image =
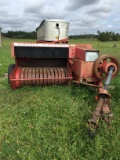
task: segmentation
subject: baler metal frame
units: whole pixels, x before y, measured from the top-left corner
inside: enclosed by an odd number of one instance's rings
[[[97,95],[98,103],[96,110],[92,114],[92,119],[88,120],[87,125],[91,131],[95,130],[97,129],[99,120],[104,117],[105,122],[110,125],[110,121],[111,121],[113,116],[110,107],[110,96],[107,90],[111,79],[117,76],[120,70],[120,65],[118,59],[111,55],[107,55],[99,56],[99,51],[93,49],[91,44],[64,44],[68,41],[66,40],[62,41],[48,42],[37,41],[37,43],[17,43],[19,42],[12,43],[11,50],[11,57],[15,59],[15,65],[11,65],[10,72],[8,75],[8,79],[12,89],[15,89],[24,85],[47,85],[66,84],[64,83],[71,84],[71,82],[78,84],[83,84],[98,88],[99,92],[98,97]],[[94,60],[94,58],[88,62],[86,59],[86,55],[88,51],[89,54],[94,52],[98,54],[98,58]],[[103,86],[103,82],[107,79],[105,83],[105,87]],[[46,50],[51,50],[48,55]],[[59,63],[60,60],[63,63]],[[18,49],[15,48],[18,47]],[[33,48],[33,53],[32,51]]]

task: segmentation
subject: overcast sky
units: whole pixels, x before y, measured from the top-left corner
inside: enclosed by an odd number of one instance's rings
[[[6,32],[9,30],[20,31],[18,30],[25,31],[35,31],[43,19],[61,19],[66,20],[71,23],[70,24],[69,29],[69,34],[78,34],[82,32],[94,32],[98,30],[119,30],[120,32],[120,0],[0,0],[0,27],[2,27],[2,32]]]

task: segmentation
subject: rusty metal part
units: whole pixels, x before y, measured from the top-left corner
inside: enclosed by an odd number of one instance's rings
[[[92,119],[88,120],[87,125],[89,127],[89,131],[93,132],[94,130],[94,133],[99,126],[99,122],[101,118],[105,121],[106,125],[107,123],[109,128],[110,126],[110,124],[114,116],[113,115],[111,111],[110,104],[110,98],[109,98],[105,96],[106,97],[100,98],[100,99],[98,104],[95,110],[92,114],[93,118],[92,116]]]
[[[110,113],[110,107],[109,109],[110,101],[106,101],[108,102],[105,102],[102,108],[103,113],[107,114]]]
[[[95,117],[91,118],[93,119],[88,120],[87,125],[91,131],[94,131],[98,128],[99,124],[99,119],[101,118]]]
[[[110,67],[114,67],[114,72],[112,74],[112,78],[113,78],[118,75],[120,69],[120,65],[118,59],[113,56],[109,55],[103,55],[98,58],[97,59],[94,63],[93,69],[95,74],[96,75],[98,79],[103,80],[105,80],[107,77],[109,70]]]
[[[36,69],[36,77],[37,81],[36,79],[36,84],[39,85],[39,78],[40,72],[39,74],[40,70],[38,69]]]
[[[99,99],[98,104],[95,110],[92,114],[93,118],[92,116],[92,119],[88,120],[87,124],[88,124],[90,130],[95,130],[97,127],[98,126],[97,122],[98,122],[100,118],[103,118],[106,123],[110,126],[110,123],[113,118],[113,116],[110,109],[110,98],[111,98],[107,91],[112,77],[112,73],[114,73],[114,67],[113,66],[109,68],[111,69],[109,69],[107,79],[105,83],[104,88],[100,88],[99,91],[99,93],[97,97]],[[95,120],[97,119],[98,121]]]
[[[22,68],[21,71],[20,78],[19,76],[20,79],[24,79],[24,68]],[[24,80],[21,80],[21,86],[24,85]]]
[[[43,82],[44,75],[41,73],[43,73],[43,69],[41,68],[40,67],[39,72],[40,70],[39,75],[40,73],[39,78],[42,80],[39,80],[39,84],[42,85],[43,85],[44,80]]]
[[[110,99],[108,99],[110,98],[106,99],[103,105],[102,112],[103,110],[103,118],[105,122],[109,125],[110,125],[111,121],[112,121],[114,116],[113,116],[110,105]]]
[[[112,113],[104,113],[103,116],[103,118],[105,122],[106,123],[110,126],[111,121],[113,120],[114,116]]]
[[[92,119],[88,120],[87,125],[89,129],[89,131],[93,132],[93,131],[95,132],[99,126],[99,123],[100,119],[103,119],[108,125],[109,128],[111,122],[113,118],[113,114],[111,113],[110,106],[110,101],[109,97],[108,100],[103,94],[103,99],[102,97],[100,98],[97,106],[95,110],[92,114]]]
[[[53,41],[50,41],[49,44],[54,44],[61,43],[65,44],[63,43],[68,43],[68,38],[65,38],[65,39]],[[49,42],[47,41],[38,40],[35,42],[40,43],[48,44],[47,43]]]
[[[35,85],[35,76],[36,72],[35,74],[35,68],[34,68],[32,69],[31,70],[32,79],[34,80],[31,81],[33,86]],[[25,80],[26,83],[27,80],[27,78],[23,80]],[[26,85],[27,83],[24,84]],[[26,68],[25,69],[26,71]]]
[[[94,132],[94,134],[99,126],[99,121],[101,117],[102,119],[103,114],[102,113],[102,107],[104,103],[104,99],[102,98],[100,98],[100,99],[97,106],[95,110],[92,114],[92,118],[87,121],[87,127],[89,128],[89,132],[92,132],[90,133]]]
[[[23,67],[25,68],[21,67],[23,68],[17,68],[22,70],[18,74],[16,70],[16,74],[18,75],[18,78],[17,79],[13,78],[12,77],[11,81],[19,82],[19,86],[17,86],[18,87],[25,85],[50,85],[63,84],[67,82],[67,81],[71,81],[72,79],[72,77],[69,72],[67,68],[61,68],[57,67],[51,68],[52,67],[48,68],[31,68],[25,67],[27,68]],[[16,87],[16,86],[13,86],[15,87]]]
[[[104,99],[102,98],[100,98],[100,99],[97,106],[95,110],[92,114],[94,116],[100,118],[102,117],[102,107],[104,103]]]
[[[95,98],[97,99],[95,100],[99,100],[101,96],[103,96],[108,99],[112,98],[111,97],[111,96],[108,92],[108,91],[103,88],[99,88],[99,92]]]

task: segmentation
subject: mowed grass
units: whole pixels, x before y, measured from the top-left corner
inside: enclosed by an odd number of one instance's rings
[[[109,130],[106,124],[101,121],[100,127],[97,134],[95,138],[89,138],[87,131],[86,123],[89,118],[91,118],[91,112],[96,108],[96,103],[94,100],[94,96],[98,93],[87,86],[78,86],[74,84],[71,86],[48,86],[42,87],[38,86],[34,87],[23,87],[12,91],[6,79],[4,79],[4,75],[7,71],[9,64],[14,62],[14,60],[10,58],[10,43],[13,41],[31,41],[29,40],[23,40],[7,39],[3,38],[3,46],[0,50],[0,160],[119,160],[120,158],[120,74],[116,78],[112,80],[111,84],[115,86],[115,90],[110,90],[112,97],[112,109],[115,117],[112,123],[111,131]],[[91,43],[95,49],[99,49],[102,54],[111,54],[117,56],[120,60],[120,42],[117,42],[117,47],[113,47],[114,43],[112,42],[106,42],[102,43],[98,41],[90,39],[84,39],[80,40],[70,40],[70,43]]]

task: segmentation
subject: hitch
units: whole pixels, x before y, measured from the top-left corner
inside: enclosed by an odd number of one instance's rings
[[[111,97],[108,92],[108,88],[111,80],[112,78],[112,74],[113,74],[115,69],[114,66],[110,66],[108,69],[108,74],[107,78],[105,82],[104,88],[99,88],[99,94],[97,95],[98,103],[96,108],[94,112],[92,112],[92,119],[88,120],[87,125],[89,129],[89,130],[91,133],[95,133],[98,127],[99,127],[99,123],[100,119],[103,119],[108,125],[110,128],[110,124],[113,118],[113,115],[111,110],[110,101]]]

